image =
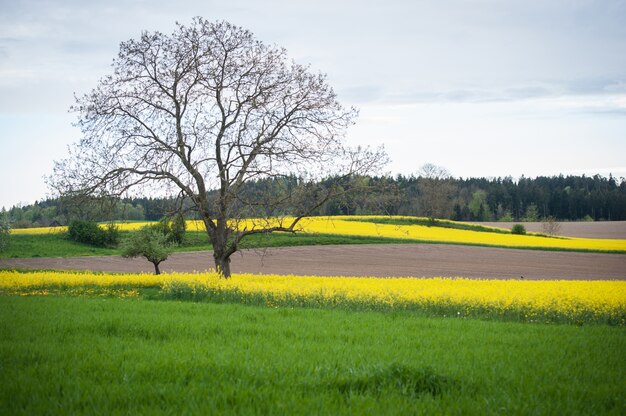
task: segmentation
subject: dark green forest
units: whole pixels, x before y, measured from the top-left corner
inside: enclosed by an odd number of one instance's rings
[[[345,190],[340,197],[321,205],[313,215],[363,215],[372,214],[422,216],[467,221],[537,221],[550,216],[562,221],[596,220],[626,220],[626,179],[600,176],[561,176],[514,179],[510,177],[502,178],[431,178],[399,175],[395,177],[364,177],[336,180],[330,179],[315,185],[321,188],[333,186]],[[33,204],[2,209],[14,228],[68,224],[69,219],[76,218],[104,221],[112,220],[149,221],[160,220],[186,204],[173,198],[141,197],[121,199],[68,201],[61,199],[47,199]],[[296,191],[303,184],[297,177],[260,180],[248,183],[244,189],[247,199],[263,200],[264,196]],[[251,216],[262,215],[293,214],[288,207],[257,204],[246,213]],[[189,211],[186,216],[193,219],[193,212]]]

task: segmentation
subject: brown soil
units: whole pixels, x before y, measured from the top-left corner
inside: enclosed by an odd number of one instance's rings
[[[608,239],[626,239],[626,221],[600,221],[596,222],[560,222],[561,229],[558,235],[572,237]],[[527,231],[542,233],[544,232],[543,227],[541,222],[524,222],[523,224]],[[477,224],[502,228],[511,229],[513,225],[519,223],[511,222],[477,222]]]
[[[268,249],[264,251],[245,251],[232,256],[232,272],[276,274],[397,277],[458,277],[496,279],[555,279],[576,280],[597,279],[626,280],[626,255],[612,254],[539,251],[450,245],[402,244],[398,245],[359,245],[294,247]],[[102,257],[7,259],[0,260],[0,267],[107,271],[118,272],[153,272],[153,266],[144,259],[126,259],[115,256]],[[176,271],[183,272],[204,271],[213,267],[212,252],[190,252],[174,254],[160,266],[164,272]]]

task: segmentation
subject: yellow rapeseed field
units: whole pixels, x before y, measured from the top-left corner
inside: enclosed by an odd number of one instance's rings
[[[351,217],[318,217],[305,220],[302,227],[306,232],[366,236],[375,236],[446,243],[477,244],[495,246],[535,248],[616,251],[626,251],[626,240],[595,239],[577,238],[551,238],[533,235],[519,235],[484,232],[417,225],[404,225],[380,224],[347,220]]]
[[[519,313],[525,321],[552,315],[573,319],[596,320],[608,320],[624,325],[626,314],[626,281],[537,281],[454,279],[446,278],[388,278],[332,277],[236,274],[227,280],[212,272],[195,274],[181,273],[164,274],[159,276],[148,274],[108,274],[53,272],[22,273],[11,271],[0,271],[0,293],[13,294],[45,294],[47,290],[62,288],[68,290],[86,286],[120,290],[128,296],[132,296],[134,288],[160,287],[164,295],[176,298],[181,293],[200,298],[213,294],[233,294],[242,299],[254,297],[265,299],[269,305],[311,304],[316,305],[361,305],[372,308],[397,309],[425,308],[443,310],[455,315],[470,316],[477,312],[491,312],[496,315]]]
[[[329,234],[353,236],[378,237],[441,243],[466,244],[519,248],[607,251],[626,252],[626,239],[595,239],[566,237],[552,238],[530,234],[524,235],[485,232],[419,225],[405,225],[383,224],[370,222],[378,218],[386,220],[393,219],[404,219],[412,217],[352,216],[334,216],[332,217],[312,217],[303,219],[297,226],[298,231],[314,234]],[[241,229],[251,229],[271,225],[276,225],[281,221],[287,226],[291,218],[275,219],[274,220],[246,219],[232,224]],[[41,234],[67,231],[65,227],[18,229],[12,230],[12,234]],[[146,222],[118,223],[119,230],[124,231],[136,230],[150,223]],[[200,221],[187,221],[187,229],[200,231],[204,230],[204,224]],[[357,221],[361,219],[370,221]]]
[[[24,228],[12,229],[10,234],[19,235],[39,235],[46,234],[63,233],[67,231],[67,226],[58,226],[56,227],[42,227]],[[130,223],[116,223],[117,228],[121,231],[132,231],[137,230],[146,225],[150,224],[154,224],[154,222],[134,222]]]
[[[0,290],[11,291],[18,291],[22,289],[35,288],[62,287],[93,286],[109,287],[120,286],[129,286],[141,288],[144,287],[158,287],[164,282],[163,277],[152,274],[114,274],[102,273],[49,271],[41,272],[20,272],[8,270],[0,270]]]
[[[21,228],[11,229],[10,233],[13,235],[39,235],[46,234],[63,233],[67,231],[67,226],[59,226],[57,227],[41,227],[25,228]]]
[[[569,237],[552,238],[530,234],[524,235],[485,232],[419,225],[400,225],[375,223],[370,221],[379,218],[385,220],[415,218],[411,217],[387,216],[326,216],[324,217],[312,217],[301,220],[296,229],[301,232],[316,234],[326,234],[389,238],[428,242],[466,244],[518,248],[609,251],[626,252],[626,240],[577,238]],[[252,229],[268,225],[278,225],[278,220],[269,223],[265,220],[249,219],[238,222],[238,227]],[[196,221],[188,221],[188,227],[200,230],[204,229],[203,223]],[[284,218],[281,223],[288,225],[290,218]]]

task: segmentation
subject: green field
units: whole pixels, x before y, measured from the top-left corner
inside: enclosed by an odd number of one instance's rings
[[[122,251],[118,248],[110,248],[96,247],[70,240],[64,233],[50,233],[33,235],[23,234],[16,234],[11,236],[10,243],[5,251],[0,252],[0,258],[64,257],[119,255]],[[370,244],[399,243],[410,244],[415,242],[409,240],[380,237],[343,236],[339,235],[274,233],[269,235],[256,235],[250,236],[242,243],[242,248],[281,247],[290,246],[345,244]],[[179,252],[188,251],[213,250],[205,232],[190,231],[186,233],[184,243],[174,250]],[[131,232],[127,231],[121,233],[122,239]]]
[[[333,298],[327,302],[278,302],[258,296],[221,292],[207,297],[197,291],[168,293],[159,287],[59,287],[7,292],[0,296],[0,415],[65,414],[433,414],[483,415],[487,414],[626,415],[626,330],[621,324],[605,325],[611,320],[546,320],[562,324],[530,323],[515,314],[499,318],[472,308],[471,319],[444,309],[433,311],[397,307],[373,308],[345,305]],[[15,234],[2,257],[59,257],[120,254],[119,249],[97,248],[71,241],[63,234],[52,233],[35,235]],[[276,234],[247,238],[245,248],[328,244],[417,243],[412,239],[321,234]],[[187,231],[184,244],[175,251],[211,250],[205,232]],[[486,229],[471,229],[484,237]],[[392,225],[420,225],[409,221]],[[134,290],[134,297],[119,299]]]
[[[384,236],[362,236],[333,234],[281,233],[273,233],[265,235],[261,234],[248,236],[240,245],[241,249],[272,247],[323,245],[376,244],[448,244],[493,247],[508,247],[497,245],[489,245],[478,243],[445,242],[425,239],[417,240]],[[67,257],[120,255],[121,250],[117,248],[96,247],[70,240],[65,233],[46,233],[42,234],[12,234],[8,248],[0,253],[0,258]],[[208,241],[207,233],[195,231],[187,231],[183,244],[174,248],[174,252],[212,250],[212,245]],[[565,251],[611,253],[624,254],[620,251],[593,249],[571,249],[544,247],[514,247],[520,249],[547,251]],[[468,230],[483,234],[488,229],[449,227],[438,223],[434,227]],[[120,233],[122,240],[134,231],[124,231]],[[509,232],[496,231],[495,234],[506,234]],[[384,225],[388,222],[379,222]]]
[[[621,414],[625,413],[626,335],[623,328],[604,326],[541,325],[444,318],[430,318],[408,313],[385,313],[314,309],[268,308],[242,305],[79,297],[1,297],[0,302],[0,414],[453,414]]]

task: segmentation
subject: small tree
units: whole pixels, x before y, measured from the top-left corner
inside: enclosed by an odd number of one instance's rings
[[[511,222],[513,221],[513,217],[512,214],[510,210],[504,210],[502,214],[499,216],[498,221],[501,222]]]
[[[542,228],[544,233],[553,236],[558,235],[561,229],[561,225],[554,216],[551,216],[544,218],[542,222]]]
[[[522,221],[527,222],[537,222],[539,219],[539,214],[537,206],[534,204],[530,204],[526,209],[524,217],[523,216]]]
[[[163,233],[151,226],[146,226],[135,232],[123,242],[122,249],[122,256],[127,258],[144,257],[154,265],[156,275],[160,274],[159,264],[168,258],[173,250],[172,245],[168,243],[167,238]]]
[[[490,209],[489,205],[487,201],[487,195],[486,191],[482,190],[476,190],[472,195],[472,199],[469,205],[469,209],[471,213],[474,220],[481,221],[489,221],[491,218],[490,213]]]
[[[10,224],[8,218],[6,214],[2,213],[0,216],[0,251],[5,250],[8,245],[10,237]]]

